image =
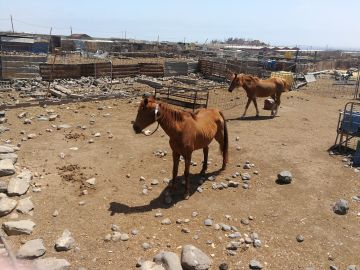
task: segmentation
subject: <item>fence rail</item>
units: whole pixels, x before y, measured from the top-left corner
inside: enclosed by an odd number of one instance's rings
[[[145,75],[155,77],[160,77],[164,76],[164,66],[159,63],[144,63],[134,64],[118,65],[114,65],[110,62],[106,63],[101,63],[79,64],[57,64],[53,65],[49,64],[40,64],[40,73],[43,80],[48,81],[56,79],[79,78],[83,76],[88,76],[99,77],[108,76],[113,78],[126,77],[133,77],[139,75]]]

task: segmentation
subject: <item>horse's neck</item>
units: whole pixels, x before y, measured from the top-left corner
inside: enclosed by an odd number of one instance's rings
[[[163,130],[171,137],[178,133],[179,124],[182,120],[182,112],[172,108],[169,106],[165,104],[161,103],[159,108],[160,114],[158,121]]]

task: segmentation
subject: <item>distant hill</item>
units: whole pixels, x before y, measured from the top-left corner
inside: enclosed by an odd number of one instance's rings
[[[231,37],[224,40],[225,41],[216,40],[212,40],[211,43],[214,44],[229,44],[238,45],[257,46],[267,46],[268,44],[259,40],[248,39],[240,38],[235,38]]]

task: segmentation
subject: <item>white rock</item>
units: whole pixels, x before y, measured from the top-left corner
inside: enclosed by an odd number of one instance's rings
[[[2,226],[7,235],[17,235],[26,234],[30,235],[32,232],[36,224],[32,221],[30,220],[22,220],[18,221],[12,221],[4,222]]]
[[[0,154],[0,160],[9,159],[11,159],[13,164],[15,164],[16,163],[18,158],[17,154],[13,153],[2,153],[4,154]]]
[[[0,177],[3,176],[11,175],[15,173],[15,168],[11,159],[2,159],[4,160],[0,160]]]
[[[25,244],[20,247],[17,253],[17,257],[23,259],[31,259],[39,257],[45,254],[46,250],[45,246],[44,248],[44,243],[42,239],[35,239],[33,240],[27,241]]]
[[[4,216],[8,214],[16,207],[17,203],[17,201],[6,197],[2,197],[1,199],[0,197],[0,216]]]
[[[32,265],[34,269],[35,270],[70,270],[70,264],[67,260],[63,259],[59,259],[52,257],[49,258],[41,259],[36,260]]]
[[[24,214],[28,214],[30,211],[34,209],[34,206],[30,198],[31,197],[29,197],[19,200],[18,205],[16,208],[17,211]]]
[[[69,250],[73,248],[75,244],[75,240],[74,239],[71,235],[71,233],[70,231],[66,229],[63,233],[61,237],[56,240],[55,247],[56,251],[65,251]]]
[[[96,183],[96,178],[91,178],[87,180],[86,179],[86,183],[88,183],[90,185],[95,185]]]
[[[32,175],[30,171],[28,170],[24,170],[18,175],[10,180],[8,187],[8,195],[11,196],[18,196],[22,195],[26,193],[30,186],[30,182],[32,178]]]
[[[14,151],[14,149],[12,147],[4,145],[0,145],[0,152],[1,154],[8,153],[13,153]]]

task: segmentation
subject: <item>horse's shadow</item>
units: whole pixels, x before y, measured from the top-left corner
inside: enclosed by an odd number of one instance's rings
[[[232,118],[228,118],[227,120],[231,121],[235,121],[239,120],[244,121],[255,121],[270,120],[275,118],[279,116],[274,116],[268,115],[270,116],[266,116],[262,115],[264,116],[252,116],[244,117],[240,116],[242,117]]]
[[[182,177],[178,177],[176,181],[176,189],[175,194],[171,194],[172,201],[169,203],[165,203],[165,199],[169,190],[169,185],[164,189],[159,196],[151,200],[148,204],[144,205],[136,206],[129,206],[123,203],[119,202],[111,202],[108,210],[111,216],[122,213],[127,214],[139,213],[152,211],[154,209],[166,209],[171,207],[180,201],[184,200],[184,188],[182,184]],[[221,170],[217,170],[217,171],[209,173],[203,175],[199,174],[194,174],[189,176],[190,186],[190,197],[195,193],[200,185],[198,184],[200,179],[205,178],[206,180],[210,176],[216,176],[220,174]]]

